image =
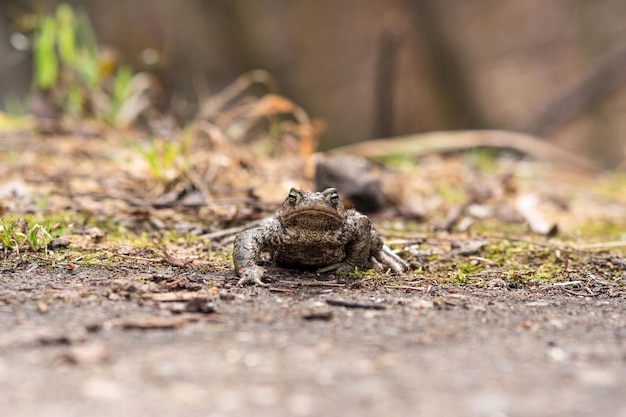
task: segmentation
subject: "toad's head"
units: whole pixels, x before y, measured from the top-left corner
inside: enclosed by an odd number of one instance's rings
[[[321,192],[304,191],[294,187],[290,191],[288,196],[284,202],[278,215],[281,222],[285,227],[312,230],[317,230],[321,232],[337,230],[345,224],[348,214],[335,188],[329,188]]]

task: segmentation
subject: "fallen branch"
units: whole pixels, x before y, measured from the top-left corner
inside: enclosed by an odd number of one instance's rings
[[[385,305],[378,303],[356,302],[342,300],[332,299],[326,299],[326,303],[333,306],[342,306],[348,308],[354,308],[369,309],[382,310],[387,309]]]
[[[151,299],[158,302],[177,302],[188,301],[199,298],[209,298],[215,295],[214,292],[208,291],[190,291],[186,292],[176,291],[177,292],[155,293],[147,293],[142,295],[142,298],[147,299]]]
[[[585,169],[593,169],[594,165],[589,159],[560,148],[531,135],[522,133],[498,130],[472,130],[468,131],[439,131],[365,141],[328,150],[328,154],[347,154],[365,157],[377,157],[398,154],[414,156],[421,156],[430,154],[457,151],[481,147],[508,148],[538,159],[552,161],[574,166]]]

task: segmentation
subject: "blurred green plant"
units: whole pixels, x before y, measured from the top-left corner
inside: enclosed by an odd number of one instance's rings
[[[13,251],[18,253],[21,251],[29,249],[35,251],[43,249],[47,252],[48,245],[53,239],[57,238],[63,234],[65,230],[59,223],[51,224],[50,220],[42,224],[31,218],[10,218],[0,218],[0,249],[4,251]]]
[[[190,157],[191,150],[190,147],[192,136],[191,130],[185,130],[182,135],[181,140],[174,141],[160,138],[155,138],[151,139],[148,148],[139,150],[140,153],[148,165],[151,175],[160,182],[166,183],[172,180],[176,177],[186,174],[191,166]]]
[[[36,91],[41,93],[65,114],[78,118],[93,117],[111,124],[115,122],[117,113],[131,93],[129,87],[134,74],[128,67],[118,65],[115,54],[99,48],[89,18],[85,13],[77,11],[67,4],[61,2],[53,12],[42,14],[35,24],[33,34],[33,86]]]

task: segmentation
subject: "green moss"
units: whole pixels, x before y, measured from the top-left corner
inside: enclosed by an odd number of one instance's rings
[[[476,169],[482,174],[495,176],[499,173],[500,169],[498,162],[499,154],[502,152],[495,149],[487,148],[474,148],[464,153],[465,159]]]
[[[618,197],[626,196],[626,172],[618,171],[612,171],[607,177],[598,187],[597,191],[599,195],[610,200],[614,200]]]
[[[469,284],[470,280],[467,274],[465,274],[458,270],[454,271],[450,271],[448,274],[448,279],[447,281],[455,284],[464,285]]]
[[[386,166],[396,169],[413,169],[416,165],[416,158],[408,154],[393,154],[377,157],[376,160],[377,160]]]
[[[465,263],[458,266],[458,268],[459,272],[465,275],[468,275],[475,274],[484,270],[484,266],[476,263]]]
[[[618,223],[606,221],[590,221],[583,224],[577,228],[577,230],[572,234],[579,239],[597,241],[617,241],[622,240],[626,241],[626,223]]]
[[[440,196],[445,204],[451,206],[462,204],[467,201],[467,196],[463,191],[462,187],[445,185],[437,184],[435,188],[436,193]]]
[[[554,263],[546,263],[541,265],[535,269],[532,275],[532,279],[541,282],[546,282],[553,283],[562,281],[563,271],[562,266]]]

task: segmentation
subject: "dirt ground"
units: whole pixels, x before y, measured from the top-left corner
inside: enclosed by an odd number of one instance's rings
[[[565,287],[548,284],[513,288],[501,281],[483,289],[453,285],[435,285],[403,289],[394,287],[391,280],[357,283],[353,279],[319,280],[311,273],[303,275],[277,270],[271,288],[238,287],[233,274],[219,274],[122,263],[111,267],[49,272],[36,261],[21,265],[13,272],[4,272],[0,301],[0,400],[4,416],[79,416],[83,415],[294,416],[344,415],[350,416],[409,415],[466,416],[626,416],[626,308],[624,288],[605,288],[591,277],[580,277],[580,283]],[[184,283],[174,288],[163,282],[182,279]]]
[[[221,149],[206,146],[177,160],[163,159],[163,154],[179,156],[168,142],[82,137],[42,138],[12,135],[0,139],[0,208],[4,232],[22,230],[15,219],[31,216],[41,225],[59,224],[65,244],[3,249],[0,255],[0,407],[2,416],[247,416],[465,416],[474,417],[559,416],[626,416],[626,260],[623,249],[626,187],[623,175],[611,176],[597,191],[578,176],[515,160],[499,165],[484,156],[421,160],[401,178],[392,170],[379,169],[374,175],[392,179],[390,189],[403,192],[388,199],[386,211],[372,218],[387,242],[415,267],[406,277],[367,273],[339,276],[270,269],[270,287],[239,286],[231,268],[229,230],[272,213],[291,185],[315,186],[299,155],[277,161],[250,156],[237,147]],[[523,220],[511,215],[511,201],[528,192],[540,199],[539,212],[558,218],[560,240],[529,235]],[[435,231],[435,225],[444,222],[452,229],[463,224],[466,230]],[[525,234],[507,232],[514,225]],[[547,222],[549,234],[557,229]]]

